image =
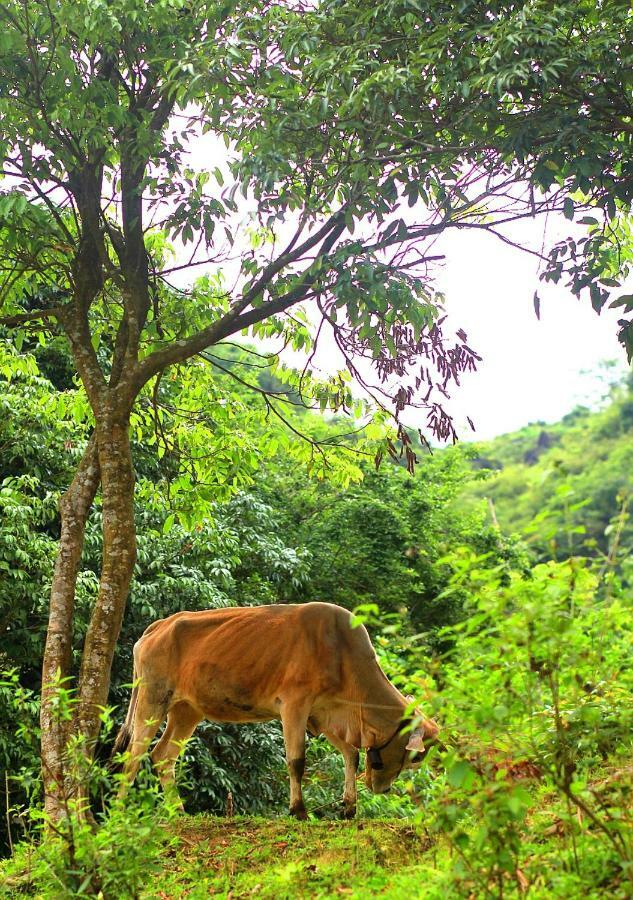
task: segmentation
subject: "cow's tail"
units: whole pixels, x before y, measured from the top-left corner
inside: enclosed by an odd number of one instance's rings
[[[124,753],[127,749],[132,738],[138,698],[139,686],[136,665],[134,665],[133,674],[133,686],[130,701],[125,719],[115,739],[111,755],[111,767],[116,770],[120,768],[115,759],[116,756]]]

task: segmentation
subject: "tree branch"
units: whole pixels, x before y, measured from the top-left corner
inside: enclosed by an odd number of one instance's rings
[[[299,302],[308,293],[320,273],[314,270],[306,272],[297,287],[283,296],[240,314],[264,288],[283,266],[279,259],[265,269],[269,280],[264,284],[263,274],[245,295],[220,319],[188,338],[178,341],[146,357],[137,367],[134,379],[135,388],[137,393],[147,381],[161,370],[172,364],[182,362],[212,345],[271,316],[284,311]],[[345,224],[336,224],[333,218],[327,223],[332,230],[321,246],[317,258],[324,260],[345,229]],[[300,252],[309,243],[313,246],[315,242],[314,236],[305,242],[296,252]],[[327,226],[323,226],[317,234],[322,235]]]
[[[66,307],[59,306],[49,308],[30,312],[19,313],[7,316],[0,316],[0,325],[12,328],[17,327],[22,324],[33,322],[39,320],[53,318],[61,319]]]

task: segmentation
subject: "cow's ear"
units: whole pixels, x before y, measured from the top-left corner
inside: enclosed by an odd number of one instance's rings
[[[425,735],[423,730],[417,727],[409,736],[408,742],[406,746],[406,750],[411,751],[424,752],[425,749],[424,740]]]

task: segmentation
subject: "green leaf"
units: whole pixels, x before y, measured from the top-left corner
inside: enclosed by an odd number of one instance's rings
[[[455,788],[460,788],[466,781],[474,776],[474,772],[470,764],[464,760],[457,760],[449,769],[447,773],[447,779],[450,785]]]
[[[171,530],[175,522],[175,514],[171,513],[173,514],[168,515],[164,522],[163,527],[163,533],[168,534]]]
[[[615,308],[624,307],[624,312],[628,313],[629,312],[633,311],[633,294],[626,294],[620,296],[609,304],[609,308]]]

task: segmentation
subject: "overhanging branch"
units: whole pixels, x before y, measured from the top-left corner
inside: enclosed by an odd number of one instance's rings
[[[18,327],[23,324],[33,323],[39,320],[46,320],[51,318],[55,318],[59,319],[64,313],[64,307],[60,306],[53,307],[29,312],[19,313],[12,315],[4,316],[0,316],[0,325],[8,327]]]
[[[149,379],[168,366],[177,363],[182,362],[212,345],[261,321],[286,310],[301,301],[307,294],[320,274],[313,269],[307,271],[296,287],[284,295],[250,310],[243,312],[256,296],[261,293],[273,277],[282,267],[277,260],[268,267],[268,281],[264,285],[262,276],[250,290],[220,319],[188,338],[178,341],[146,357],[137,367],[134,380],[137,393]],[[328,224],[331,230],[319,249],[318,258],[325,261],[334,245],[345,229],[344,223],[337,224],[333,217]],[[318,234],[322,235],[324,229],[320,229]],[[304,249],[308,241],[301,245]]]

